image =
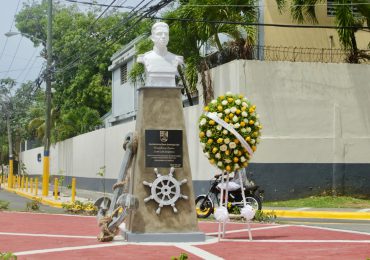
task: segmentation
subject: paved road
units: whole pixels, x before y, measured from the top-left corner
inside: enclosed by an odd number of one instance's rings
[[[1,189],[0,192],[0,200],[10,202],[8,209],[8,210],[13,211],[27,211],[26,208],[26,203],[32,201],[28,199],[20,196],[13,193],[8,192]],[[53,213],[65,213],[63,209],[55,208],[43,205],[40,205],[40,211],[38,212]]]
[[[276,222],[283,224],[287,224],[302,225],[322,227],[341,230],[345,230],[362,232],[370,234],[370,221],[364,220],[353,220],[337,219],[339,220],[333,219],[304,219],[300,218],[300,219],[296,218],[296,219],[281,218]]]

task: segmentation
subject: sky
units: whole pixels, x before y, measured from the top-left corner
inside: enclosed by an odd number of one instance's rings
[[[42,47],[35,48],[32,42],[25,37],[19,35],[15,35],[11,37],[6,37],[4,34],[9,31],[14,32],[18,32],[15,26],[15,16],[22,8],[24,3],[28,2],[28,0],[0,0],[1,5],[0,10],[0,79],[9,77],[16,80],[18,86],[21,84],[30,80],[34,81],[45,68],[46,62],[40,55]],[[134,0],[115,0],[114,5],[136,6],[135,5],[142,1]],[[111,4],[113,0],[98,0],[97,2],[101,4]],[[66,1],[60,0],[53,0],[54,3],[59,2],[66,5],[71,4]],[[86,5],[79,4],[78,6],[80,10],[87,8]],[[91,2],[94,0],[86,0],[85,1]],[[153,4],[157,2],[158,1],[154,1]]]
[[[17,32],[15,25],[15,14],[20,11],[23,5],[27,0],[0,0],[1,5],[0,12],[0,79],[9,77],[15,79],[18,84],[20,84],[29,80],[35,80],[39,74],[45,61],[40,55],[41,47],[35,48],[30,40],[20,35],[16,35],[11,37],[7,37],[3,34],[10,31]]]

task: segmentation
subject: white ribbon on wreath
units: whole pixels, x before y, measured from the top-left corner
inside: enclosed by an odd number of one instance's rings
[[[220,125],[230,132],[240,141],[242,145],[247,151],[250,155],[251,156],[253,155],[253,151],[249,144],[246,141],[233,127],[217,116],[217,113],[213,113],[207,112],[204,114],[209,118],[213,120]]]

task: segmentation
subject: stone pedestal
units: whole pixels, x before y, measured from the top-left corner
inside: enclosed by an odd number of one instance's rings
[[[127,231],[123,235],[129,242],[192,242],[205,240],[205,234],[199,231],[194,202],[194,197],[185,126],[180,88],[162,88],[144,87],[139,90],[139,109],[136,124],[136,132],[138,136],[138,147],[133,166],[133,173],[131,177],[131,193],[138,198],[138,209],[131,213],[126,224]],[[171,206],[163,206],[158,215],[156,212],[160,206],[153,198],[144,203],[144,199],[151,196],[151,188],[143,184],[144,181],[152,184],[157,177],[153,168],[158,168],[158,172],[163,176],[168,175],[171,166],[175,168],[173,176],[179,182],[186,178],[187,182],[180,186],[180,193],[188,197],[187,199],[180,198],[175,202],[176,214]],[[166,153],[170,154],[167,158]],[[167,151],[166,145],[169,147]]]

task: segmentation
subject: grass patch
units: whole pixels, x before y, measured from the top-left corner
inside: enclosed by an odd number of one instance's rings
[[[359,199],[351,197],[343,196],[311,196],[311,197],[299,199],[283,201],[268,202],[264,201],[263,205],[267,207],[303,207],[324,208],[370,208],[370,200],[366,199]]]
[[[8,209],[9,203],[9,202],[1,200],[0,201],[0,210],[4,210]]]

